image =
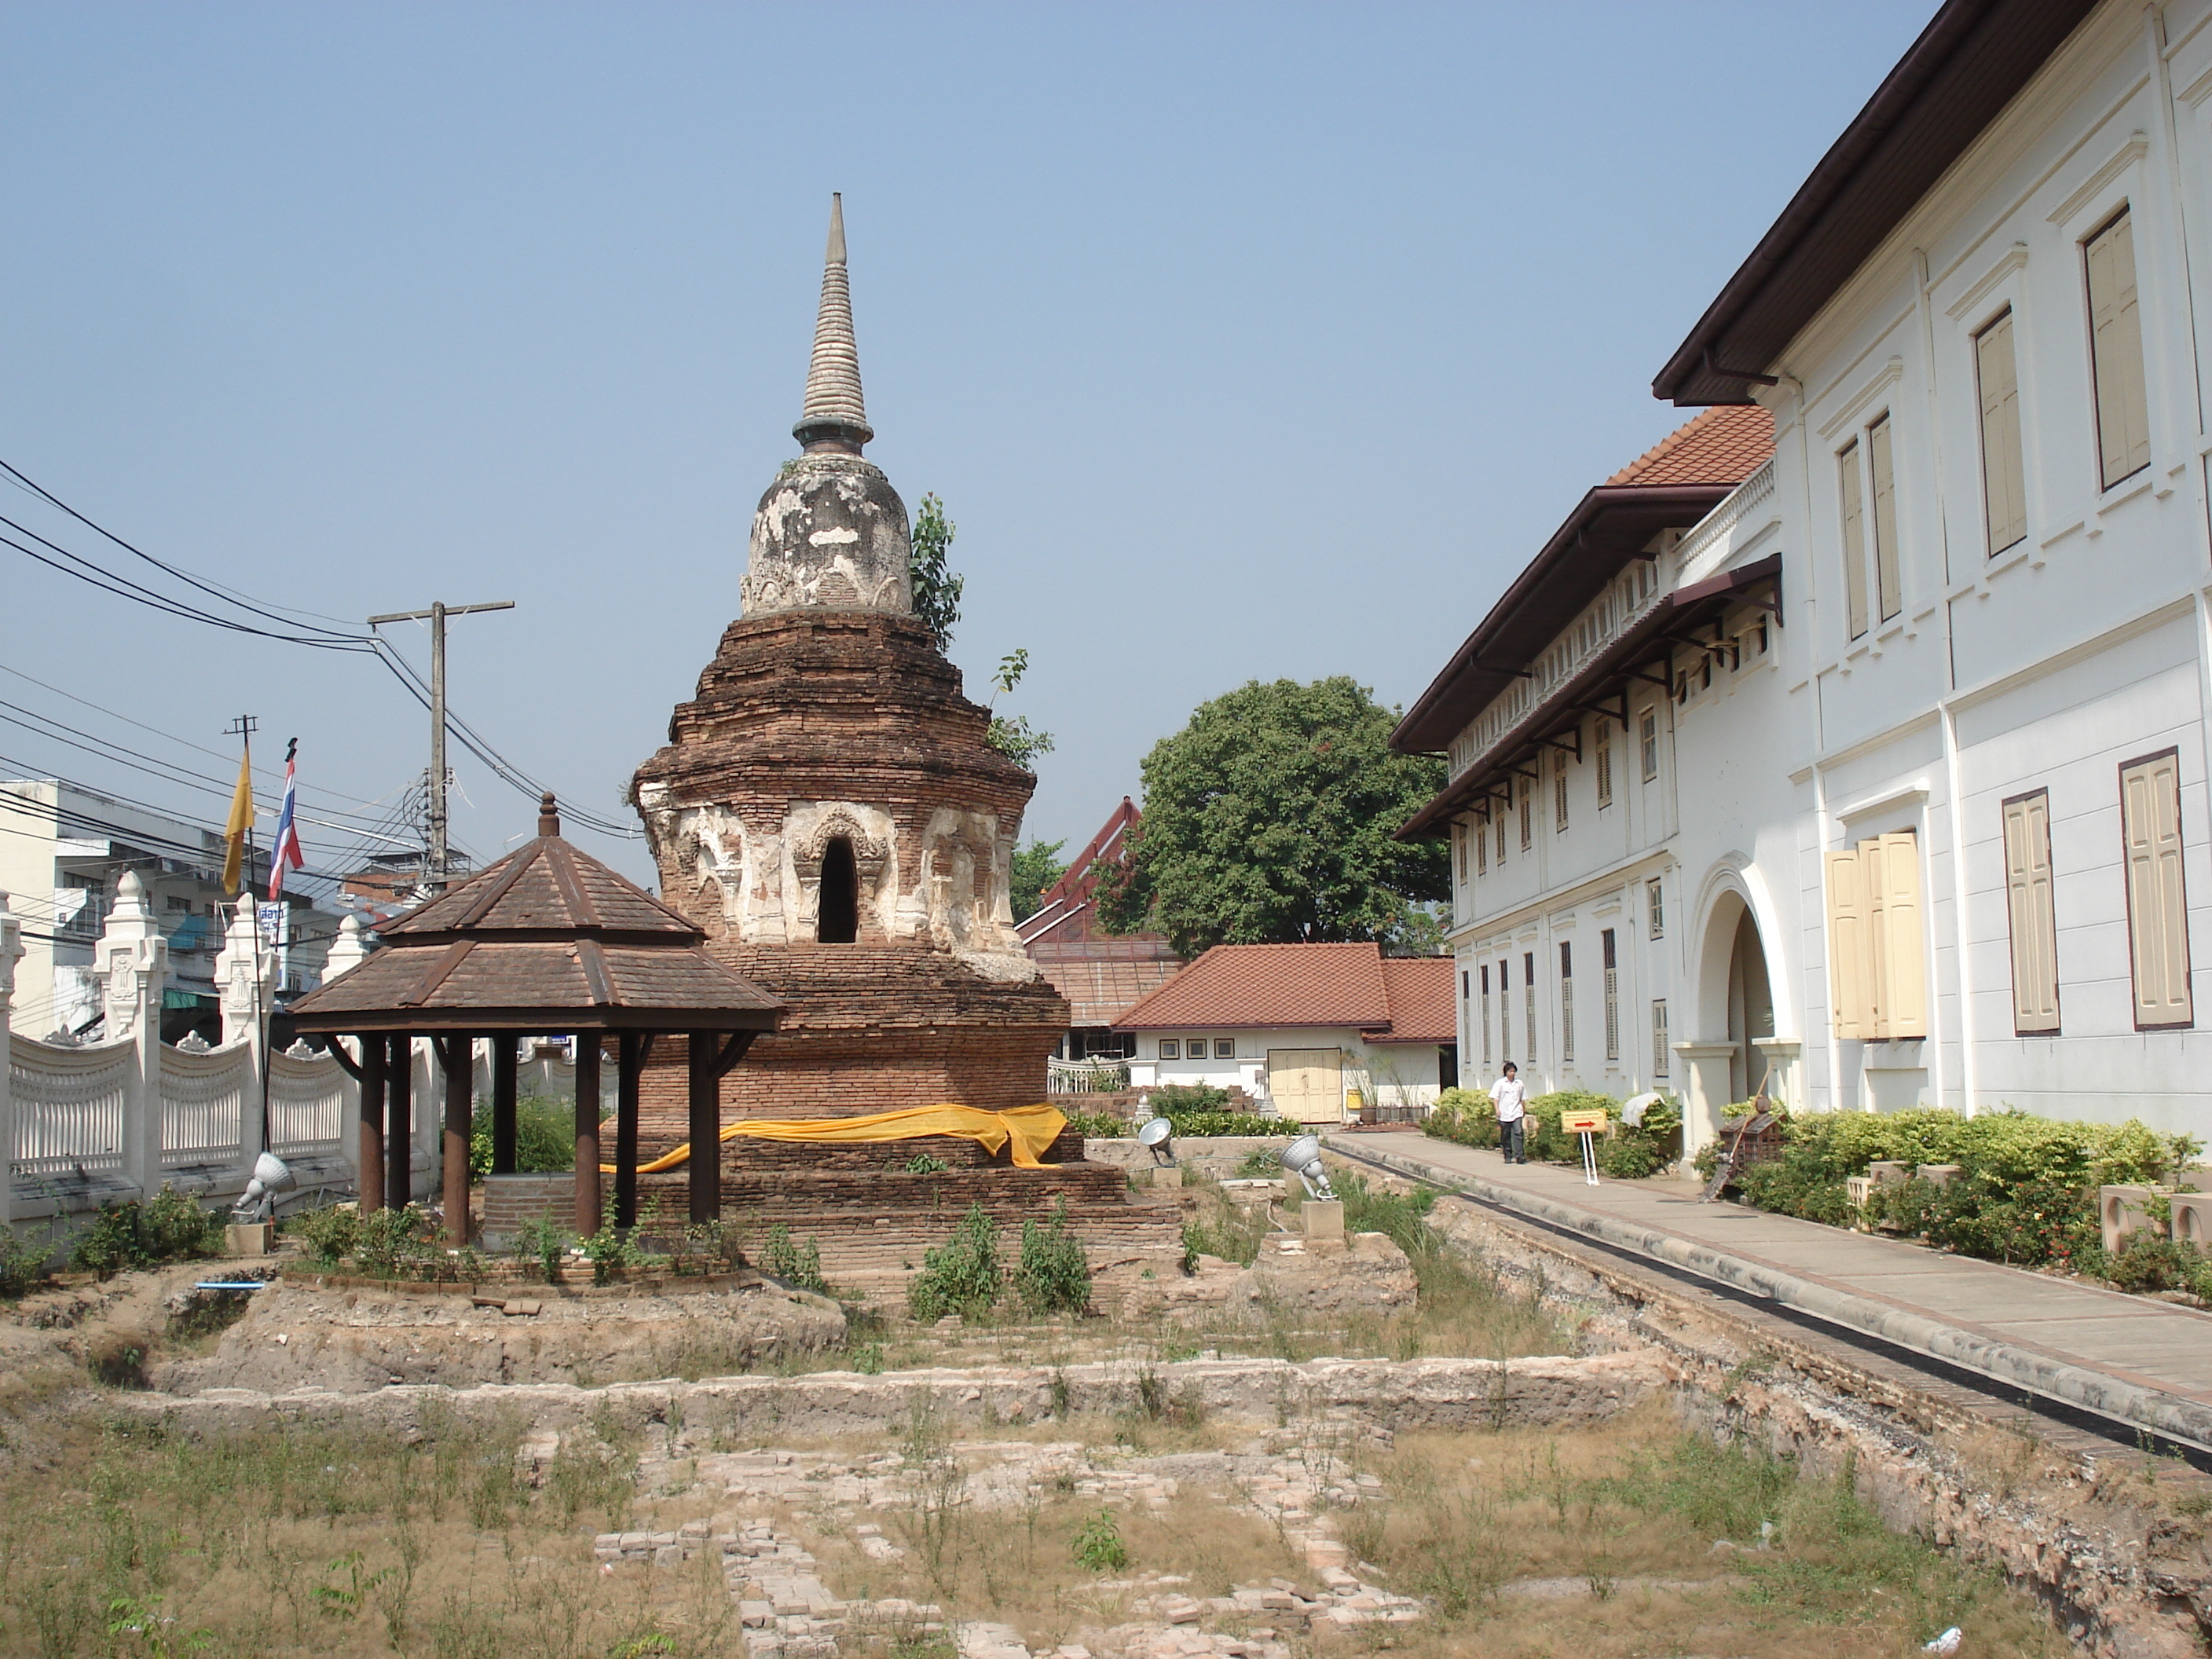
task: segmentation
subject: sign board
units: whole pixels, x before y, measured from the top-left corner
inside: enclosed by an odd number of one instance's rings
[[[275,948],[279,945],[283,920],[286,907],[282,902],[264,902],[257,905],[256,911],[261,942],[264,948]]]
[[[1569,1134],[1604,1133],[1608,1131],[1609,1114],[1605,1109],[1562,1111],[1560,1120],[1562,1133]]]

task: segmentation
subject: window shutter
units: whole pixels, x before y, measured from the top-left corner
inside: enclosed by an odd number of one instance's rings
[[[2193,1022],[2180,827],[2178,753],[2172,751],[2125,765],[2120,773],[2136,1024],[2142,1028],[2187,1025]]]
[[[1863,495],[1857,442],[1854,441],[1838,455],[1838,475],[1841,496],[1844,569],[1849,636],[1854,640],[1866,633],[1868,625]]]
[[[1897,616],[1901,609],[1900,585],[1893,448],[1892,423],[1886,414],[1870,426],[1868,442],[1873,483],[1873,526],[1875,558],[1878,615],[1885,622]]]
[[[1993,556],[2024,538],[2026,532],[2023,453],[2012,313],[2008,311],[1976,337],[1977,363],[1979,390],[1987,550]]]
[[[2060,1028],[2047,792],[2039,793],[2005,802],[2002,809],[2015,1034],[2055,1034]]]
[[[1873,1036],[1868,971],[1871,952],[1863,865],[1856,851],[1835,851],[1826,855],[1827,881],[1830,999],[1836,1036],[1843,1040],[1864,1040]]]
[[[1877,988],[1881,1019],[1891,1038],[1919,1038],[1927,1036],[1924,947],[1920,914],[1922,908],[1920,865],[1915,833],[1908,830],[1881,836],[1881,947],[1885,974]]]
[[[2125,211],[2090,240],[2087,252],[2093,355],[2102,483],[2107,489],[2149,463],[2149,451],[2144,370],[2130,216]]]
[[[1611,720],[1601,714],[1595,730],[1595,787],[1598,805],[1601,807],[1610,805],[1613,798]]]

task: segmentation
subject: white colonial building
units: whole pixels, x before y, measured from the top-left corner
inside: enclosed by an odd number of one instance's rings
[[[1920,1103],[2146,1121],[2212,1138],[2212,1042],[2197,1034],[2195,979],[2212,947],[2206,696],[2212,692],[2212,538],[2205,474],[2212,294],[2212,0],[2161,6],[1955,0],[1943,7],[1660,373],[1658,395],[1713,409],[1583,503],[1406,717],[1400,747],[1449,750],[1450,784],[1407,831],[1454,838],[1462,1048],[1473,1071],[1520,1059],[1540,1086],[1673,1087],[1688,1101],[1693,1147],[1765,1076],[1793,1106],[1888,1109]],[[1632,499],[1702,452],[1696,482],[1734,488],[1638,523]]]

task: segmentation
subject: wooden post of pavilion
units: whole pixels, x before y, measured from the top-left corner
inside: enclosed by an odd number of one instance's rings
[[[442,1198],[447,1241],[456,1249],[470,1242],[470,1158],[473,1097],[473,1038],[465,1032],[457,1032],[435,1042],[443,1062],[445,1106],[442,1145]]]
[[[693,1031],[689,1037],[688,1138],[690,1150],[688,1166],[689,1219],[696,1224],[718,1220],[720,1209],[719,1065],[720,1034],[709,1031]]]
[[[575,1097],[574,1101],[574,1230],[580,1237],[595,1233],[602,1224],[600,1122],[601,1069],[601,1035],[595,1030],[575,1033]]]
[[[492,1173],[514,1174],[517,1162],[517,1126],[518,1062],[516,1037],[510,1034],[499,1034],[490,1039],[492,1066]]]
[[[641,1076],[649,1048],[649,1038],[635,1032],[625,1031],[619,1037],[616,1152],[616,1224],[623,1230],[635,1225]]]
[[[359,1209],[364,1214],[384,1207],[386,1092],[388,1072],[388,1042],[381,1033],[370,1033],[361,1036],[360,1077],[361,1106],[357,1159]]]
[[[404,1030],[389,1036],[386,1138],[386,1167],[383,1198],[386,1208],[401,1209],[412,1200],[412,1153],[415,1132],[412,1110],[413,1036]]]

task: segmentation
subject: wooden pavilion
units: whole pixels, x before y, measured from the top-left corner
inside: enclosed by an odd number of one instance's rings
[[[402,1206],[410,1200],[411,1059],[416,1037],[429,1038],[443,1081],[442,1191],[448,1241],[467,1243],[475,1038],[493,1041],[493,1172],[513,1173],[516,1152],[517,1038],[567,1032],[576,1038],[575,1229],[586,1235],[601,1226],[601,1046],[611,1037],[617,1057],[616,1221],[635,1224],[640,1076],[658,1039],[688,1042],[690,1220],[714,1220],[720,1210],[720,1082],[759,1033],[775,1031],[782,1003],[703,951],[703,930],[562,838],[556,801],[549,792],[541,802],[538,838],[381,931],[383,948],[291,1006],[298,1030],[357,1041],[359,1059],[331,1044],[361,1081],[360,1199],[362,1210]]]

